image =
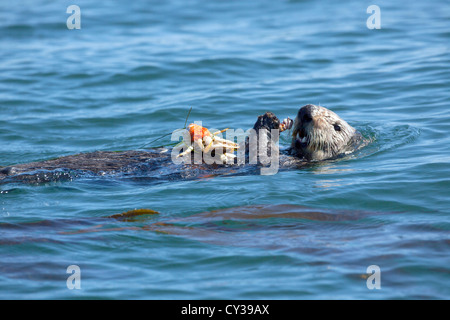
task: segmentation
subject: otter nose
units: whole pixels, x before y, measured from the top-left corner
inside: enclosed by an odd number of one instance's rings
[[[312,105],[304,105],[299,111],[298,116],[302,123],[307,123],[312,121],[314,113],[315,113],[316,106]]]

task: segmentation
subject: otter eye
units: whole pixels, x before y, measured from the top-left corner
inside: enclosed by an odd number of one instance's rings
[[[340,131],[341,129],[341,128],[338,124],[334,124],[334,127],[335,131]]]

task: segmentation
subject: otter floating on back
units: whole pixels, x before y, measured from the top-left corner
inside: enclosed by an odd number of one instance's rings
[[[191,165],[174,165],[169,154],[158,150],[148,151],[126,151],[120,152],[100,151],[63,157],[51,160],[17,165],[0,168],[0,182],[20,182],[39,183],[64,180],[70,180],[75,177],[88,175],[101,176],[108,175],[121,176],[154,181],[169,181],[181,179],[193,179],[208,176],[255,174],[259,172],[254,166],[212,165],[203,164]],[[271,129],[283,131],[286,126],[290,126],[289,120],[281,122],[273,113],[267,112],[263,115],[259,116],[253,128],[259,134],[258,139],[262,139],[260,132],[264,133],[270,152],[279,152],[281,156],[280,161],[280,168],[291,168],[308,162],[332,159],[352,152],[362,145],[363,138],[361,134],[333,112],[323,107],[309,104],[300,108],[293,125],[291,145],[288,149],[280,152],[271,136]]]

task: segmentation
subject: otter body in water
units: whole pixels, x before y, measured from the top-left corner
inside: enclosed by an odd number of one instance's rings
[[[100,151],[63,157],[51,160],[22,164],[0,168],[0,182],[13,182],[17,181],[35,183],[72,179],[77,176],[90,175],[100,176],[109,175],[130,177],[136,179],[146,179],[164,181],[171,180],[199,178],[205,176],[227,175],[234,174],[256,174],[258,165],[187,164],[174,164],[168,150],[155,149],[148,151],[126,151],[120,152]],[[323,107],[312,105],[307,105],[299,109],[293,126],[291,147],[286,150],[280,152],[277,143],[277,137],[272,136],[272,130],[277,130],[286,125],[290,126],[289,120],[281,122],[271,111],[259,116],[253,128],[257,134],[258,141],[264,137],[270,154],[279,154],[281,168],[298,167],[299,163],[303,164],[311,161],[332,159],[355,150],[363,140],[361,134],[333,112]],[[248,139],[245,147],[246,153],[250,153]]]

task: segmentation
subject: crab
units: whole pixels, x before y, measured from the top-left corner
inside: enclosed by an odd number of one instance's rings
[[[188,126],[189,133],[191,138],[191,145],[183,152],[177,155],[177,158],[184,156],[194,151],[199,150],[206,153],[212,149],[224,148],[230,150],[238,149],[240,145],[229,140],[223,139],[217,136],[219,134],[224,132],[228,130],[228,128],[212,133],[206,128],[196,124],[192,123]],[[231,153],[225,152],[219,156],[223,162],[236,158],[236,155]]]

